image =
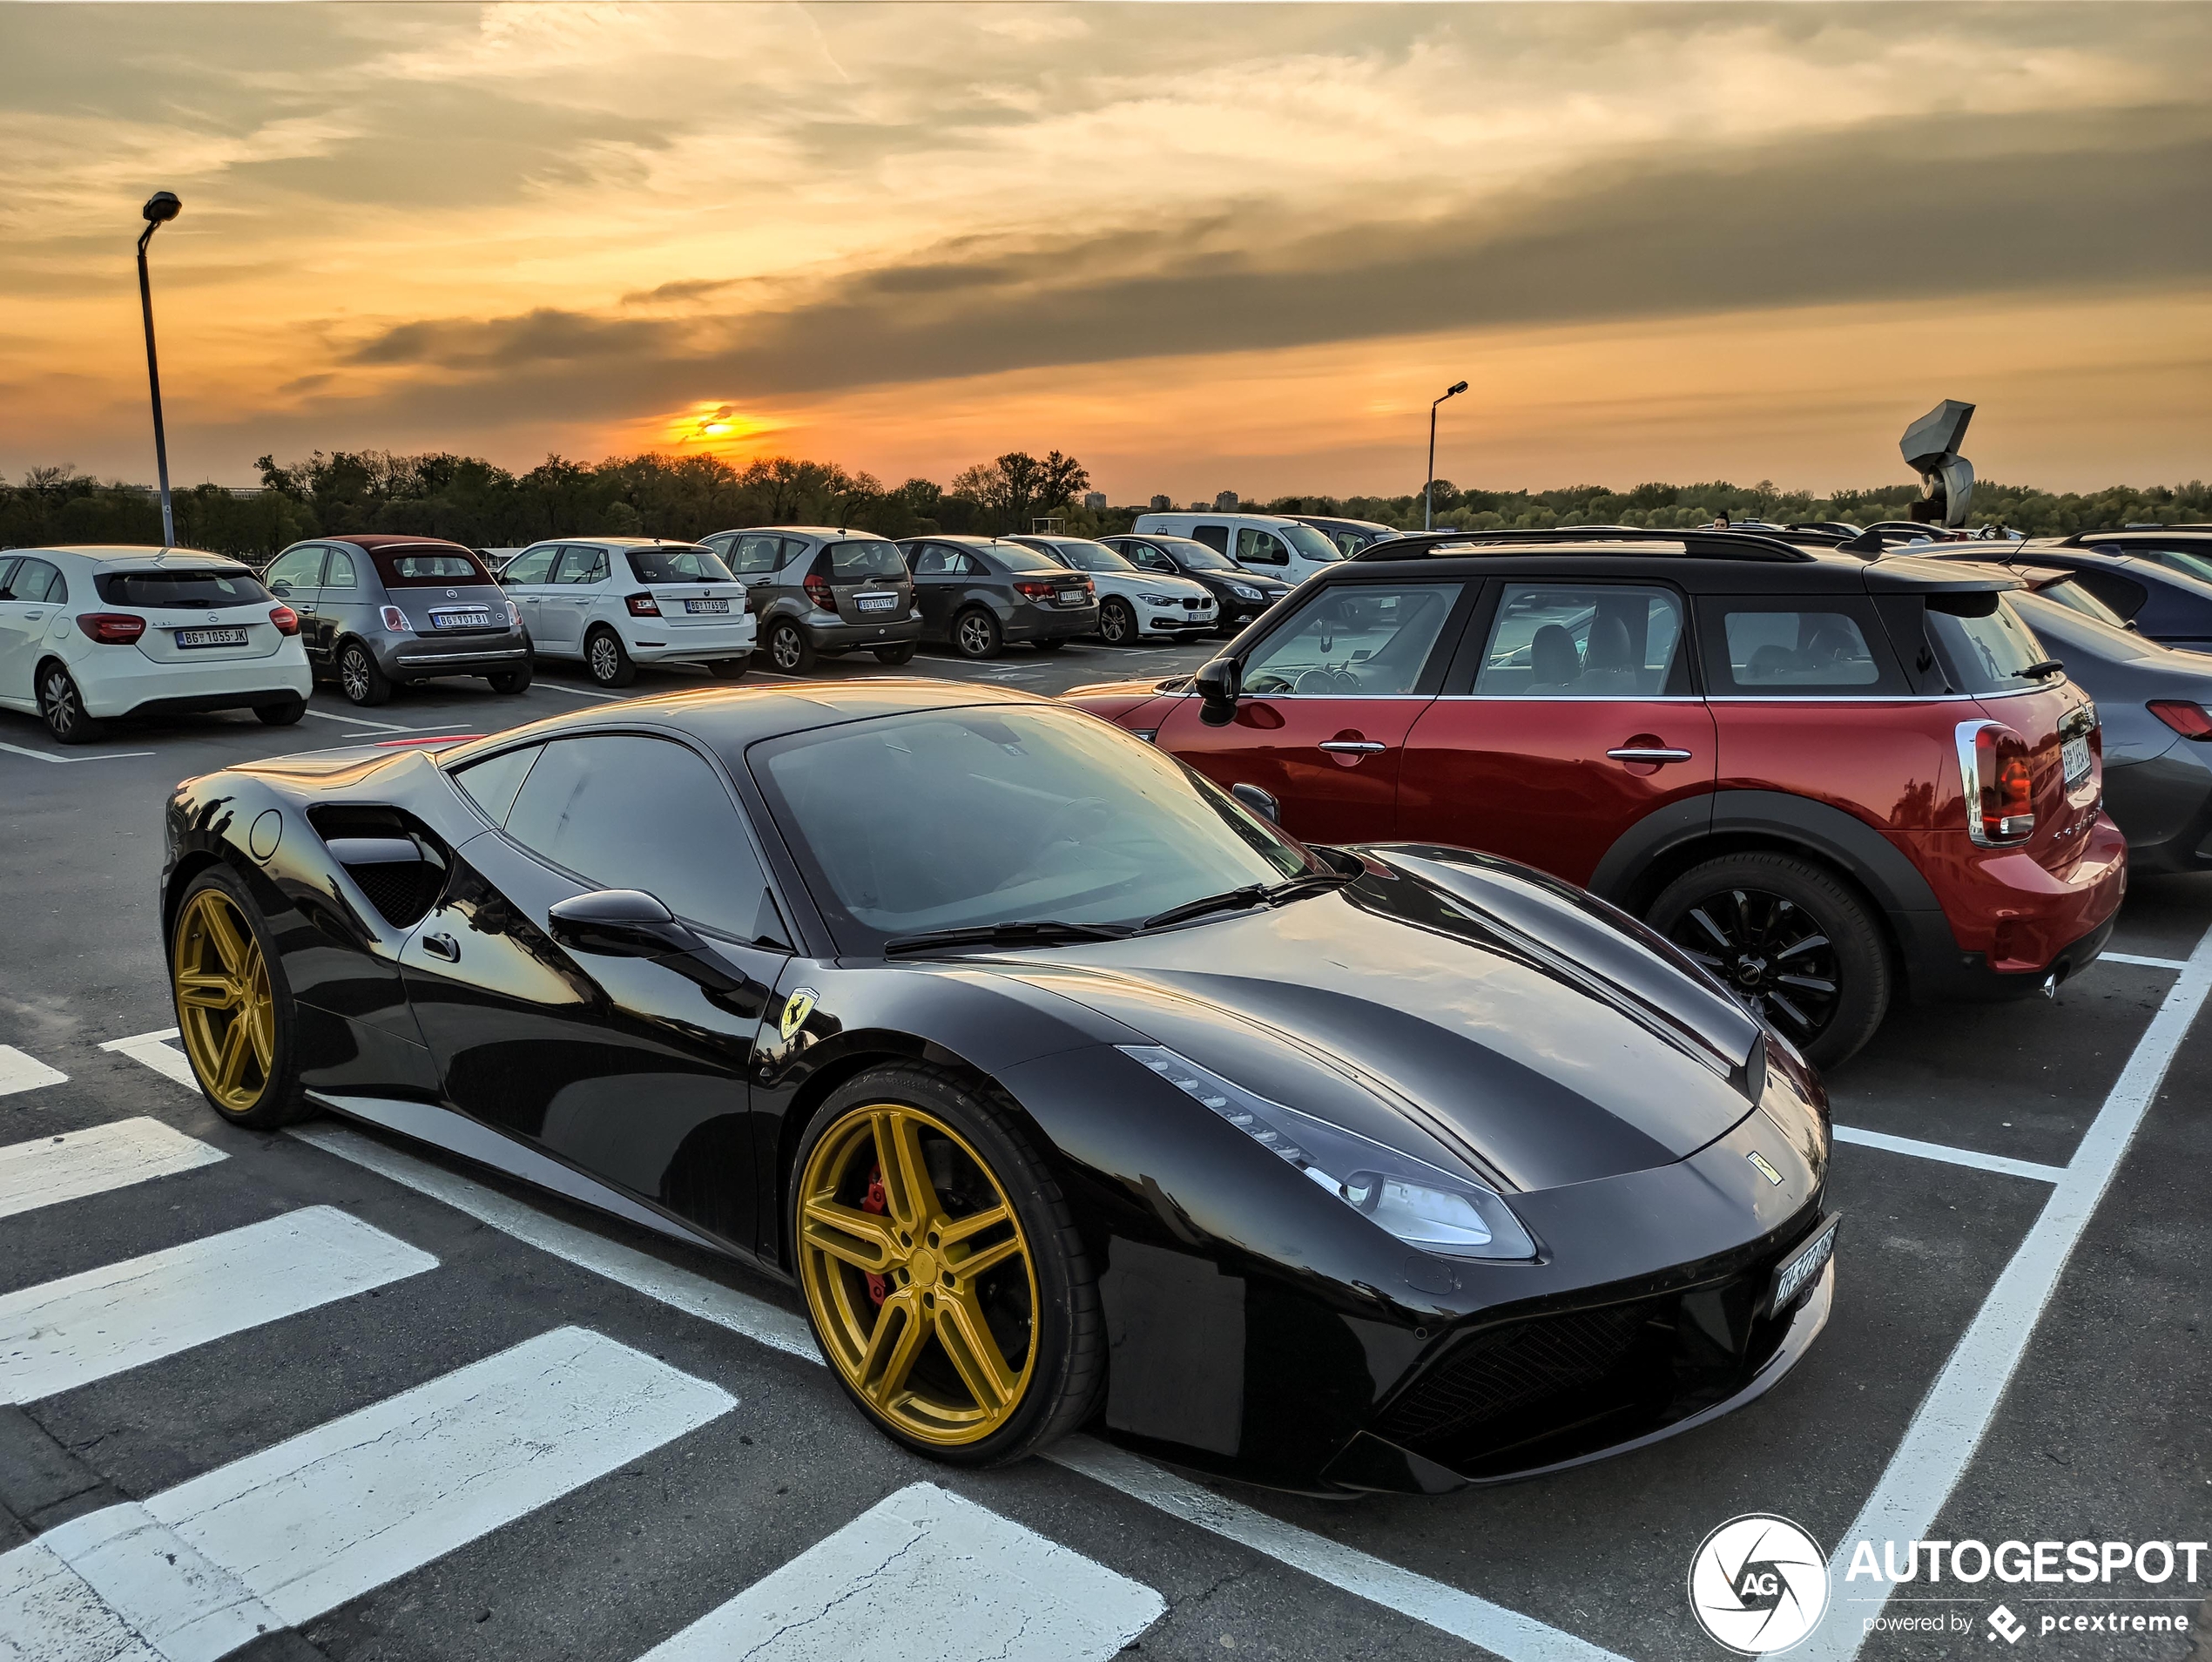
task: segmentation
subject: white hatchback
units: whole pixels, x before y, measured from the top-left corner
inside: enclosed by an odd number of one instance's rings
[[[70,744],[96,741],[106,718],[251,707],[265,724],[288,726],[302,717],[313,681],[293,611],[271,595],[247,565],[219,556],[182,550],[120,546],[17,549],[0,553],[0,706],[41,716],[56,740]]]
[[[692,544],[615,537],[550,540],[529,545],[514,557],[498,573],[502,587],[518,609],[535,657],[581,660],[594,681],[610,688],[630,685],[640,663],[702,664],[725,679],[744,676],[756,642],[757,623],[750,612],[746,588],[712,551]]]

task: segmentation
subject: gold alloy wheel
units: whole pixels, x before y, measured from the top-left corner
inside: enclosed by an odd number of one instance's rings
[[[254,1110],[266,1091],[274,1064],[275,1019],[268,966],[250,928],[232,902],[218,889],[204,888],[192,897],[178,922],[173,948],[172,978],[183,1043],[199,1078],[216,1102],[228,1111],[242,1113]]]
[[[1035,1363],[1037,1280],[1027,1240],[998,1180],[968,1141],[936,1116],[905,1104],[858,1105],[833,1125],[818,1142],[801,1178],[799,1209],[800,1280],[829,1357],[850,1386],[892,1427],[920,1442],[945,1447],[976,1443],[1007,1424],[1024,1398]]]

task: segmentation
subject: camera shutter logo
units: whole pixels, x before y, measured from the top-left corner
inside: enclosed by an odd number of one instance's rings
[[[1818,1624],[1830,1601],[1830,1581],[1825,1553],[1807,1532],[1788,1519],[1756,1513],[1731,1519],[1710,1533],[1695,1555],[1688,1578],[1690,1610],[1710,1638],[1741,1655],[1761,1656],[1785,1651],[1807,1637]]]

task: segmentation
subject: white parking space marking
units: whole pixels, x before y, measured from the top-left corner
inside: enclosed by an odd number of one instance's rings
[[[316,718],[388,733],[399,733],[411,731],[402,725],[347,715],[310,706],[304,713]]]
[[[62,755],[0,742],[0,751],[51,763],[66,764],[151,756],[156,753],[152,752],[119,753],[105,752],[76,755]]]
[[[70,1133],[38,1138],[0,1147],[0,1219],[199,1167],[226,1159],[226,1153],[149,1118],[135,1118]]]
[[[2101,954],[2097,962],[2119,963],[2178,971],[2188,968],[2188,961],[2134,955],[2111,951],[2107,951]]]
[[[1167,1606],[1157,1592],[937,1485],[921,1483],[900,1490],[640,1659],[648,1662],[839,1662],[861,1655],[897,1655],[904,1662],[968,1662],[984,1656],[1019,1656],[1025,1662],[1105,1662],[1157,1621]]]
[[[172,1662],[201,1662],[249,1641],[257,1627],[300,1624],[428,1563],[711,1421],[735,1405],[729,1394],[594,1332],[566,1327],[321,1426],[152,1497],[72,1519],[0,1559],[0,1585],[38,1590],[0,1619],[0,1636],[32,1658],[105,1655],[83,1645],[83,1634],[105,1614],[137,1635],[150,1653]]]
[[[165,1042],[179,1037],[179,1029],[170,1028],[104,1043],[98,1047],[104,1051],[124,1055],[145,1065],[196,1092],[200,1089],[184,1053]]]
[[[208,1342],[435,1268],[438,1260],[333,1207],[317,1206],[0,1296],[0,1403],[28,1403]]]
[[[2175,1055],[2212,992],[2212,931],[2207,931],[2168,992],[2042,1210],[1925,1397],[1875,1489],[1831,1559],[1838,1606],[1797,1653],[1810,1662],[1848,1662],[1864,1643],[1865,1619],[1883,1611],[1892,1583],[1847,1580],[1853,1543],[1925,1539],[1980,1444],[2070,1256],[2114,1176]]]
[[[2066,1168],[2027,1161],[1854,1127],[1836,1125],[1832,1129],[1834,1140],[1909,1156],[2055,1184],[2066,1175]]]
[[[13,1046],[0,1045],[0,1097],[66,1082],[68,1076]]]
[[[624,695],[575,687],[555,682],[534,681],[533,687],[541,687],[547,691],[609,701],[621,701]]]

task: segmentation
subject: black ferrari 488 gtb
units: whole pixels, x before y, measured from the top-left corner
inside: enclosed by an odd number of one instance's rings
[[[1800,1060],[1663,940],[1585,894],[1524,868],[1452,848],[1312,848],[1142,740],[1049,700],[957,683],[880,681],[685,693],[622,703],[442,748],[353,748],[244,765],[185,782],[170,804],[161,910],[182,1042],[216,1111],[253,1127],[329,1110],[483,1163],[795,1283],[825,1356],[860,1411],[908,1449],[971,1466],[1015,1460],[1080,1426],[1197,1468],[1305,1491],[1436,1490],[1573,1464],[1685,1429],[1756,1397],[1801,1357],[1829,1314],[1836,1220],[1822,1206],[1830,1135],[1824,1092]]]

